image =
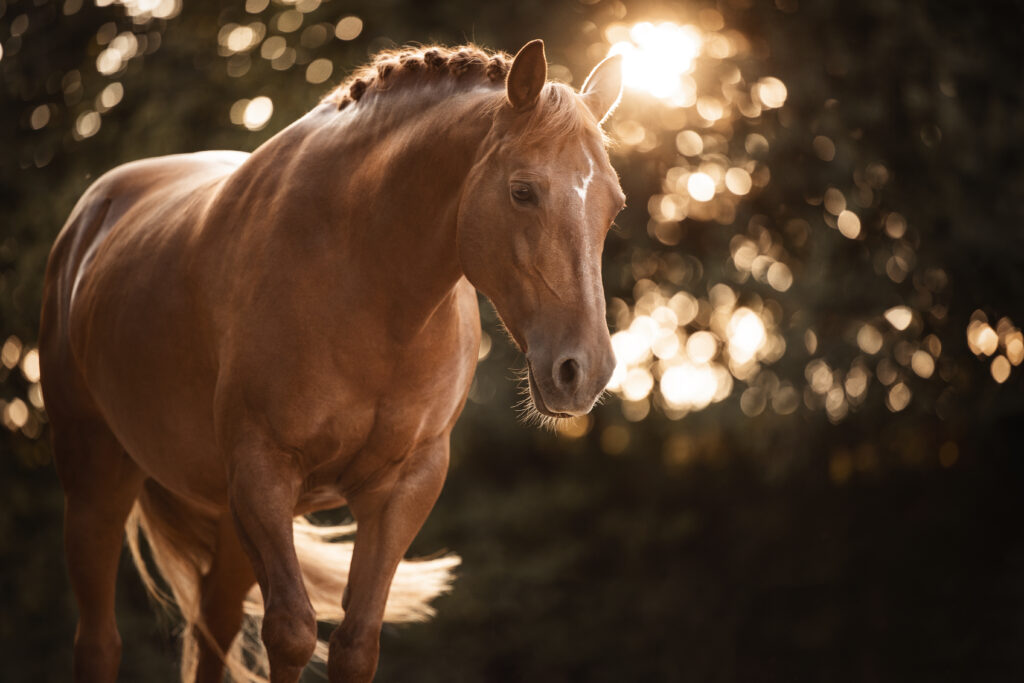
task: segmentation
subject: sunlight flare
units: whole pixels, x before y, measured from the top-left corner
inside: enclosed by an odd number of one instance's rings
[[[612,45],[608,55],[622,55],[625,87],[643,91],[657,98],[667,100],[685,96],[690,92],[682,78],[691,72],[703,46],[703,38],[700,30],[691,25],[678,25],[671,22],[639,22],[626,31],[615,31],[611,34],[616,38],[623,38]]]

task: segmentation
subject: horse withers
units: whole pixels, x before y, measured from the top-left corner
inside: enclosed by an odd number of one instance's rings
[[[260,616],[270,680],[294,683],[316,649],[326,656],[330,681],[369,681],[376,670],[382,621],[427,618],[430,598],[446,589],[456,557],[406,563],[401,560],[440,492],[448,464],[449,434],[467,398],[481,334],[475,289],[489,297],[527,361],[529,390],[536,412],[554,418],[585,414],[601,394],[614,368],[600,272],[603,240],[625,199],[607,157],[600,125],[621,96],[621,65],[616,57],[599,63],[579,91],[548,81],[543,44],[534,40],[513,58],[474,47],[403,49],[380,54],[305,115],[252,153],[208,152],[136,161],[112,170],[86,190],[54,245],[46,275],[40,346],[43,385],[52,429],[55,461],[66,493],[65,540],[70,577],[80,611],[73,668],[78,681],[114,681],[122,647],[114,617],[115,578],[124,530],[147,588],[178,606],[185,621],[182,680],[220,681],[226,664],[236,677],[250,677],[235,641],[246,612]],[[302,515],[347,504],[357,526],[353,544],[330,542],[341,529],[311,526]],[[140,531],[171,594],[163,597],[139,551]],[[317,643],[317,620],[341,620],[326,647]]]

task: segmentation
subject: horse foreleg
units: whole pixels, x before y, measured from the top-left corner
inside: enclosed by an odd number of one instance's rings
[[[240,629],[243,617],[243,603],[245,596],[256,580],[252,567],[239,541],[232,515],[226,513],[219,522],[217,545],[209,572],[204,576],[201,586],[201,625],[197,625],[195,635],[198,645],[198,660],[195,683],[220,683],[223,678],[224,659]]]
[[[115,592],[118,564],[123,541],[125,522],[142,484],[143,475],[104,425],[92,423],[71,428],[54,420],[54,455],[65,491],[65,549],[69,575],[79,610],[79,618],[74,641],[74,681],[115,682],[120,662],[121,642],[115,619]]]
[[[294,545],[293,532],[293,517],[301,479],[289,454],[271,449],[257,448],[239,457],[231,475],[231,506],[240,542],[251,562],[263,596],[265,611],[261,635],[267,650],[271,683],[296,683],[315,648],[317,637],[315,613],[306,593]]]
[[[348,498],[350,508],[358,524],[349,577],[343,603],[345,617],[330,639],[328,676],[331,683],[365,683],[372,680],[378,664],[380,634],[388,593],[397,567],[436,501],[442,487],[448,464],[448,439],[443,438],[413,452],[404,462],[401,470],[388,481],[359,491]]]

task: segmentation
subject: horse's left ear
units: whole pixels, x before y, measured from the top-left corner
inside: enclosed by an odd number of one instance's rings
[[[596,66],[585,81],[580,91],[582,98],[599,123],[603,123],[616,107],[620,99],[622,91],[622,55],[614,55],[605,59]]]
[[[507,97],[510,103],[517,109],[524,109],[533,105],[539,96],[547,77],[547,68],[543,40],[536,39],[523,46],[516,55],[509,70],[506,82]]]

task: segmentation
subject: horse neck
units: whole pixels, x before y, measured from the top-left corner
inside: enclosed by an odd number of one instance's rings
[[[464,92],[446,96],[443,90],[426,90],[388,93],[369,102],[345,132],[345,153],[363,161],[353,175],[342,200],[348,209],[358,201],[356,212],[364,217],[353,233],[356,242],[350,243],[362,262],[379,264],[378,275],[408,286],[399,288],[403,296],[416,289],[436,296],[438,288],[448,291],[462,275],[456,248],[457,213],[463,186],[491,124],[485,104],[492,97],[488,91]]]
[[[271,240],[282,244],[296,240],[296,225],[309,224],[308,215],[317,216],[309,228],[318,247],[306,255],[308,259],[323,259],[325,268],[310,267],[310,272],[331,273],[339,278],[319,286],[341,288],[333,294],[370,296],[369,306],[386,309],[391,333],[402,338],[420,329],[447,300],[463,275],[458,258],[456,240],[457,213],[463,185],[491,125],[490,107],[496,97],[493,87],[459,91],[449,84],[449,90],[424,88],[375,93],[339,112],[330,104],[321,105],[252,155],[256,167],[272,164],[280,180],[275,192],[280,200],[277,220],[270,222]]]

